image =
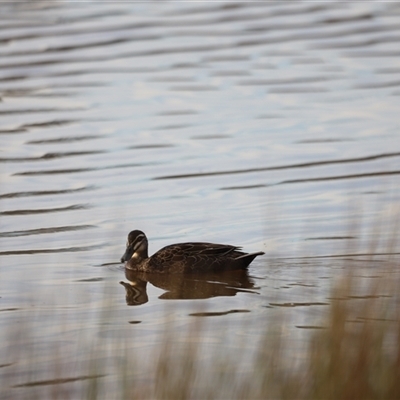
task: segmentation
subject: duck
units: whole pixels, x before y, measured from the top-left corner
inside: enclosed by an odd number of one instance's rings
[[[121,262],[125,264],[125,269],[136,271],[162,273],[186,273],[217,272],[221,271],[246,269],[249,265],[257,256],[265,254],[264,252],[245,253],[241,251],[241,247],[231,245],[200,242],[192,242],[172,244],[162,248],[150,257],[148,255],[148,240],[144,232],[137,230],[133,230],[128,235],[125,254],[121,257]]]

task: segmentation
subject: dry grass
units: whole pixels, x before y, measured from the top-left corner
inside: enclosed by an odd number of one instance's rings
[[[246,372],[240,369],[241,352],[234,355],[221,352],[213,357],[205,367],[197,361],[199,349],[193,342],[183,348],[167,338],[153,364],[153,372],[148,381],[149,385],[145,386],[128,378],[124,380],[133,388],[129,391],[131,399],[391,399],[400,398],[400,320],[397,291],[398,282],[390,277],[397,266],[393,264],[381,279],[376,279],[367,287],[359,288],[355,272],[342,276],[331,291],[331,303],[324,324],[327,328],[316,331],[311,337],[305,361],[301,368],[288,370],[284,354],[285,342],[277,332],[280,328],[279,323],[283,324],[283,318],[274,325],[275,333],[267,328],[264,341],[260,345],[252,366]],[[190,334],[199,333],[197,327]]]
[[[353,288],[357,282],[353,276],[343,277],[337,287],[333,291],[333,298],[329,313],[329,329],[318,333],[311,339],[307,363],[307,398],[320,399],[393,399],[400,397],[400,319],[395,305],[397,301],[396,286],[388,278],[372,284],[365,295],[356,297],[367,297],[364,301],[360,298],[355,306],[351,300],[355,298]],[[393,297],[380,297],[381,292]]]

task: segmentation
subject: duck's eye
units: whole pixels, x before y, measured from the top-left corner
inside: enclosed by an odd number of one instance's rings
[[[134,248],[135,252],[140,246],[143,241],[142,238],[140,238],[138,237],[135,242]]]

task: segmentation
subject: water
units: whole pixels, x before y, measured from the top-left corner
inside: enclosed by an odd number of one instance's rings
[[[387,247],[398,211],[400,69],[398,43],[400,39],[400,7],[394,3],[165,3],[90,4],[37,2],[1,5],[0,41],[0,183],[0,238],[1,246],[0,317],[3,328],[0,372],[8,378],[5,396],[28,396],[32,388],[13,386],[52,379],[57,350],[63,348],[62,377],[86,375],[75,364],[91,356],[84,339],[95,337],[100,347],[131,336],[144,352],[160,341],[166,327],[185,328],[197,316],[207,321],[203,342],[234,347],[244,336],[251,345],[276,309],[285,309],[287,331],[294,341],[305,339],[312,326],[319,326],[329,300],[330,283],[343,269],[343,259],[362,267],[365,280],[381,274],[386,259],[399,253],[398,246]],[[244,276],[205,277],[199,281],[180,277],[149,281],[135,304],[118,282],[137,282],[140,277],[125,276],[120,260],[128,231],[139,228],[148,234],[151,253],[167,244],[183,241],[208,241],[241,245],[247,251],[266,251],[266,256],[257,258]],[[373,263],[369,255],[374,244],[379,255]],[[28,325],[31,336],[20,332],[22,324]],[[22,345],[31,357],[20,355]]]

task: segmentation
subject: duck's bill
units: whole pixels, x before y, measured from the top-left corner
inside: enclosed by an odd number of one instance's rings
[[[129,247],[126,250],[126,251],[121,258],[121,262],[123,263],[129,261],[133,254],[133,249]]]

